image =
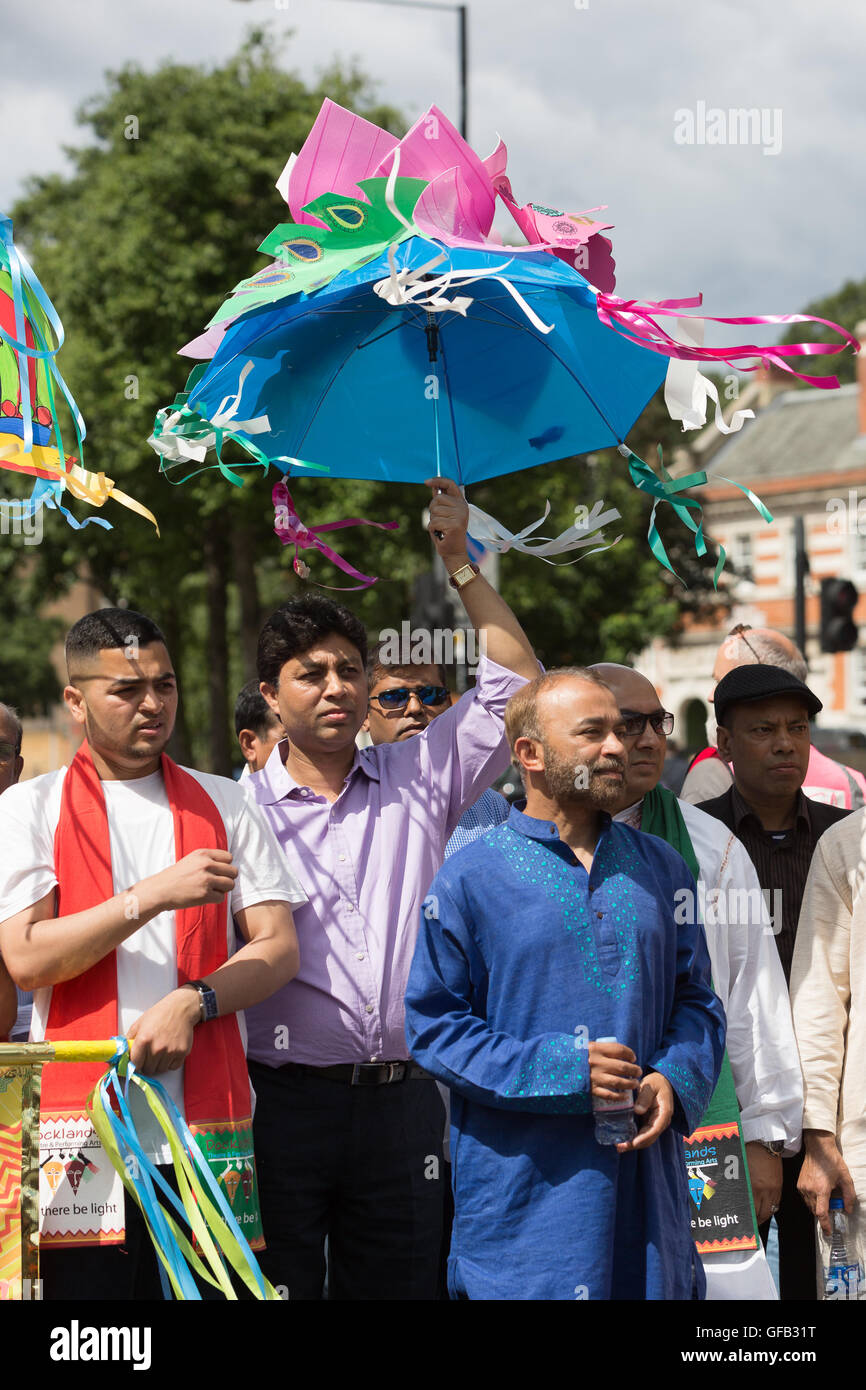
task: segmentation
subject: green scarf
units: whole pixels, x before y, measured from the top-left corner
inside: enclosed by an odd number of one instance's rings
[[[643,798],[640,829],[664,840],[682,856],[696,881],[700,878],[700,869],[686,824],[679,806],[679,800],[673,792],[658,785]]]

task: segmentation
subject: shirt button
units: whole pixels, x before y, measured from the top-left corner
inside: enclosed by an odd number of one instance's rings
[[[365,959],[365,955],[362,951],[357,953],[357,958],[359,961],[363,961]]]
[[[369,1014],[374,1011],[374,1007],[372,1004],[368,1004],[365,1008],[365,1012]]]
[[[341,854],[337,857],[340,863],[345,863],[346,861],[346,856],[345,854]]]
[[[597,918],[601,919],[604,915],[602,911],[598,911],[597,914]]]
[[[351,913],[355,911],[354,905],[348,901],[346,905],[346,910]]]

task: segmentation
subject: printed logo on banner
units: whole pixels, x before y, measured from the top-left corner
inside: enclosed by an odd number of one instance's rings
[[[692,1204],[691,1227],[698,1252],[703,1255],[738,1249],[758,1249],[758,1238],[755,1229],[738,1123],[733,1122],[703,1126],[684,1139],[689,1191]]]
[[[87,1117],[74,1116],[67,1119],[51,1118],[41,1124],[39,1191],[40,1219],[40,1242],[43,1246],[64,1245],[92,1245],[122,1240],[124,1225],[123,1183],[111,1166]]]

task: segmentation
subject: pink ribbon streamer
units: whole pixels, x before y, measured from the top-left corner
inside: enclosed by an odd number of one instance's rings
[[[624,300],[615,295],[599,292],[597,296],[597,312],[600,320],[615,331],[627,330],[627,336],[653,351],[685,360],[702,361],[721,361],[733,366],[733,359],[757,357],[762,364],[772,363],[807,384],[826,390],[839,388],[836,376],[810,376],[796,372],[783,357],[838,354],[848,346],[859,352],[860,344],[854,336],[838,324],[815,316],[801,314],[749,316],[727,318],[693,315],[683,317],[703,318],[705,322],[737,325],[784,324],[803,322],[819,323],[841,334],[845,341],[837,345],[814,342],[766,347],[750,344],[721,348],[697,348],[678,343],[655,320],[655,316],[679,317],[682,308],[699,307],[702,303],[702,294],[690,298],[653,301]],[[757,366],[740,368],[745,371],[757,370]]]
[[[365,576],[318,538],[320,533],[360,525],[369,525],[385,530],[392,530],[400,527],[397,521],[381,522],[360,518],[345,519],[309,528],[302,524],[296,512],[284,478],[273,487],[272,498],[275,509],[275,533],[283,545],[295,545],[294,570],[302,579],[309,575],[309,568],[299,558],[298,551],[313,547],[324,555],[346,574],[363,582],[350,586],[319,586],[338,591],[354,591],[367,588],[378,581],[377,577]]]

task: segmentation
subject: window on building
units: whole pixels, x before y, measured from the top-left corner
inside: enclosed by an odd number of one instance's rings
[[[749,581],[754,581],[754,566],[753,537],[751,533],[739,533],[734,536],[731,552],[732,565],[739,578]]]
[[[858,528],[851,537],[851,544],[852,548],[851,555],[852,564],[855,571],[861,573],[866,572],[866,534],[861,534]]]

